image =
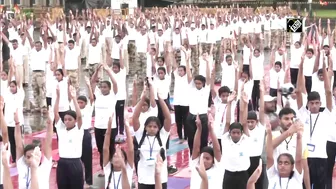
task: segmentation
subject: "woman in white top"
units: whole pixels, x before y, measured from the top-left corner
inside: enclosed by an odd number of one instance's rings
[[[266,148],[267,154],[267,175],[269,183],[268,189],[302,189],[303,178],[302,153],[302,134],[303,130],[298,131],[297,134],[296,155],[295,160],[291,154],[287,153],[280,154],[276,161],[277,161],[277,167],[275,167],[273,155],[272,140],[272,132],[270,124],[268,124],[266,129],[267,133],[267,144]],[[292,127],[296,127],[296,125],[292,125]],[[302,124],[300,123],[294,123],[297,124]],[[302,127],[303,129],[303,124]]]
[[[3,181],[5,180],[6,183],[6,171],[3,170],[7,168],[5,167],[8,167],[8,178],[11,184],[11,179],[9,171],[10,170],[9,161],[10,152],[7,150],[10,150],[3,147],[7,144],[7,148],[9,144],[8,133],[8,129],[4,116],[4,100],[2,96],[0,96],[0,127],[1,131],[0,140],[0,147],[2,150],[6,150],[6,156],[2,156],[2,154],[0,154],[0,159],[4,162],[5,158],[7,157],[5,164],[0,164],[0,188],[3,188]]]
[[[14,115],[14,119],[16,124],[15,127],[15,135],[16,147],[17,161],[16,161],[18,173],[19,174],[18,179],[19,185],[19,189],[33,189],[32,176],[33,168],[30,159],[32,158],[36,144],[32,143],[25,146],[23,144],[22,136],[19,119],[17,111]],[[53,127],[52,125],[53,121],[50,114],[49,115],[46,128],[47,128],[42,158],[40,158],[38,169],[38,182],[39,188],[44,188],[49,189],[49,184],[50,173],[52,166],[52,145]]]
[[[11,146],[12,163],[15,164],[17,158],[16,151],[16,146],[14,134],[15,132],[15,127],[16,123],[14,119],[14,114],[17,110],[18,113],[20,125],[20,129],[23,130],[24,119],[23,114],[23,102],[25,97],[25,93],[22,86],[22,82],[21,77],[16,71],[16,67],[10,58],[10,67],[9,76],[8,85],[9,86],[6,91],[4,97],[4,101],[7,104],[4,109],[5,120],[8,126],[9,143],[10,142],[11,143],[10,148]]]
[[[103,145],[108,122],[109,118],[115,110],[116,101],[116,95],[118,92],[118,87],[117,82],[113,76],[112,70],[106,65],[99,65],[95,73],[92,75],[91,82],[92,85],[91,88],[95,95],[95,119],[94,126],[96,143],[100,157],[100,164],[103,171],[97,176],[104,177],[103,166]],[[99,90],[94,90],[96,89],[98,74],[102,68],[107,72],[111,81],[103,81],[100,83]],[[111,148],[114,148],[115,138],[118,132],[116,122],[116,120],[112,122],[112,134],[110,139],[111,141]],[[113,84],[113,90],[112,88]],[[111,84],[112,81],[112,85]]]
[[[223,178],[221,177],[224,173],[221,173],[222,169],[220,169],[221,151],[219,143],[213,128],[212,124],[208,124],[209,130],[209,134],[212,140],[213,147],[207,146],[200,149],[202,126],[199,116],[197,116],[196,121],[197,129],[195,134],[194,141],[193,149],[191,158],[192,158],[191,172],[190,189],[199,189],[201,184],[202,180],[196,168],[198,167],[200,162],[200,158],[203,158],[205,168],[208,179],[208,188],[215,189],[222,189],[222,182]]]
[[[132,137],[130,133],[128,122],[125,122],[125,126],[127,149],[127,153],[125,150],[118,148],[114,152],[109,150],[115,148],[111,148],[110,143],[112,120],[115,121],[113,116],[109,119],[108,126],[105,136],[103,150],[103,162],[105,178],[105,189],[129,189],[132,184],[133,173],[134,159],[134,150],[133,141]],[[123,182],[124,179],[127,182]]]
[[[155,176],[154,178],[155,170],[156,154],[161,150],[159,149],[164,148],[166,143],[168,139],[171,126],[171,116],[168,108],[165,102],[161,99],[158,100],[160,104],[163,112],[164,118],[164,124],[162,128],[161,127],[159,119],[156,117],[150,117],[146,120],[144,129],[141,129],[139,119],[143,103],[146,97],[144,93],[143,94],[140,101],[137,105],[134,112],[132,120],[133,120],[133,126],[135,133],[135,137],[138,143],[139,152],[136,157],[138,162],[138,189],[142,189],[153,188],[155,187]],[[163,169],[161,175],[162,188],[165,189],[167,188],[168,174],[167,169]],[[147,86],[144,86],[144,92],[147,91]],[[167,168],[167,160],[165,160],[164,163]]]

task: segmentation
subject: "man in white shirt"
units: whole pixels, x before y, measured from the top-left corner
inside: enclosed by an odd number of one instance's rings
[[[188,39],[191,52],[190,58],[193,71],[193,76],[195,76],[199,74],[199,64],[198,47],[198,36],[199,34],[198,29],[195,29],[195,23],[192,23],[190,27],[190,29],[188,33],[187,32],[187,37]]]
[[[75,87],[78,92],[79,88],[78,76],[79,68],[78,70],[80,63],[79,59],[80,53],[79,42],[78,44],[79,39],[77,37],[76,43],[74,40],[70,40],[66,43],[69,45],[65,48],[65,61],[64,59],[65,64],[65,68],[70,81],[70,84]]]
[[[101,62],[101,56],[102,52],[101,45],[98,40],[97,38],[93,38],[92,37],[91,42],[88,47],[87,56],[87,70],[89,78],[91,79],[92,76],[96,71],[98,67],[98,66]]]

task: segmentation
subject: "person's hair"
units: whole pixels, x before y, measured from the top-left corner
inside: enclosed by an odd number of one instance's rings
[[[109,189],[110,183],[112,178],[113,170],[113,165],[111,161],[110,164],[110,169],[111,169],[110,173],[108,177],[108,180],[106,189]],[[121,151],[124,157],[125,165],[127,162],[127,155],[126,153],[122,148]],[[110,156],[109,160],[110,158],[112,161],[113,156],[116,151],[114,149],[112,153],[110,150]]]
[[[211,155],[214,162],[214,152],[213,148],[209,146],[206,146],[202,148],[200,153],[203,154],[201,153],[206,153],[210,154],[210,157]]]
[[[11,84],[15,84],[13,85],[17,86],[17,82],[14,80],[9,83]]]
[[[183,72],[186,72],[186,67],[187,66],[181,65],[177,68],[181,68],[185,71]]]
[[[201,75],[197,75],[194,77],[194,81],[199,81],[203,83],[203,87],[204,87],[206,82],[206,78],[203,76]]]
[[[24,147],[24,156],[26,156],[26,153],[29,151],[34,150],[37,145],[33,143],[29,144]]]
[[[151,50],[155,52],[156,54],[156,48],[155,47],[151,47]]]
[[[244,68],[241,74],[242,76],[242,74],[246,74],[248,77],[249,80],[250,78],[250,74],[248,70],[244,70]]]
[[[101,81],[101,84],[103,84],[103,83],[107,85],[110,90],[112,86],[111,84],[112,83],[106,80],[103,81]]]
[[[166,75],[166,69],[164,67],[160,67],[156,70],[159,71],[160,71],[160,70],[164,72]]]
[[[70,39],[69,41],[68,39],[68,44],[74,44],[76,42],[74,40]]]
[[[311,52],[313,54],[314,54],[314,50],[312,48],[308,48],[306,51],[306,53]]]
[[[256,52],[260,53],[260,51],[257,47],[256,50],[255,48],[253,52],[256,53]]]
[[[282,67],[282,63],[280,61],[276,61],[274,64],[276,67],[276,65],[280,67],[281,69]]]
[[[297,41],[293,44],[299,44],[297,45],[301,46],[301,42],[299,41]]]
[[[80,100],[86,103],[88,102],[86,101],[88,101],[86,96],[82,95],[80,96],[79,97],[78,95],[77,100]]]
[[[165,61],[164,57],[158,57],[157,60],[158,62],[161,58],[162,62],[166,62]]]
[[[225,58],[225,60],[228,60],[230,57],[232,60],[232,55],[227,55]]]
[[[253,120],[258,121],[258,117],[255,111],[249,111],[247,116],[247,120]]]
[[[224,86],[220,87],[218,90],[218,94],[219,96],[224,93],[230,93],[231,92],[229,88],[230,87]]]
[[[328,45],[323,45],[323,48],[330,48],[330,46]]]
[[[285,108],[281,109],[278,116],[279,116],[279,120],[280,119],[284,116],[286,115],[293,114],[295,116],[296,116],[296,112],[291,108],[287,107],[283,107]]]
[[[14,39],[10,42],[14,43],[18,43],[19,42],[15,39]]]
[[[114,62],[113,65],[114,66],[118,67],[119,70],[120,68],[120,63],[116,62]]]
[[[36,41],[35,44],[39,44],[42,45],[42,42],[40,41]]]
[[[46,39],[49,40],[53,41],[53,37],[50,37],[50,36]]]
[[[4,70],[2,72],[6,74],[8,77],[8,71]]]
[[[68,110],[64,112],[64,115],[68,115],[72,117],[76,120],[77,119],[77,115],[75,111],[71,110]]]
[[[307,97],[308,102],[316,100],[320,100],[320,96],[318,92],[314,91],[313,91],[309,93]]]
[[[59,72],[63,77],[64,75],[63,70],[62,69],[58,69],[54,72]]]
[[[322,68],[318,70],[317,75],[319,75],[323,74],[323,69]]]
[[[232,131],[234,129],[238,129],[242,131],[243,131],[243,127],[241,123],[237,122],[232,122],[234,123],[230,124],[229,129],[229,131]]]
[[[287,157],[290,161],[290,164],[293,165],[294,165],[295,161],[292,155],[288,153],[283,153],[279,155],[277,159],[277,162],[279,162],[280,158],[283,156]]]

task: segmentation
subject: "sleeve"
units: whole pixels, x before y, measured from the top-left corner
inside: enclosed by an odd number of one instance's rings
[[[296,169],[295,167],[294,169],[294,173],[293,178],[297,181],[301,182],[302,184],[303,180],[303,173],[300,174]]]
[[[65,126],[62,120],[60,118],[57,123],[56,122],[55,126],[57,130],[59,129],[61,129],[65,128]]]
[[[165,147],[165,145],[168,139],[170,132],[167,132],[163,126],[160,130],[160,135],[162,142],[162,143]]]
[[[274,165],[268,169],[267,170],[267,176],[269,179],[269,180],[277,175],[277,172],[275,168],[275,165]]]

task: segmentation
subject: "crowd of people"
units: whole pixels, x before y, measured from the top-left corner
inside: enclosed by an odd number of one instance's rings
[[[0,106],[1,146],[0,188],[11,189],[13,185],[9,170],[12,166],[18,168],[18,189],[48,189],[51,169],[55,166],[58,189],[79,189],[88,188],[93,184],[92,155],[92,139],[93,135],[99,154],[101,171],[98,176],[104,178],[106,189],[127,189],[135,187],[139,189],[167,189],[168,176],[177,171],[173,165],[169,165],[166,157],[173,123],[171,113],[175,116],[175,123],[180,143],[188,143],[190,155],[189,164],[191,189],[312,189],[331,189],[336,152],[336,123],[335,117],[336,93],[335,78],[336,66],[335,31],[332,31],[330,18],[326,20],[327,26],[322,26],[321,19],[296,15],[287,7],[257,12],[247,8],[217,8],[214,13],[205,13],[197,7],[189,6],[154,8],[143,11],[136,9],[134,13],[125,17],[111,11],[108,17],[97,16],[92,10],[76,11],[61,15],[53,20],[48,13],[41,19],[40,32],[37,40],[33,33],[36,27],[33,17],[19,14],[13,19],[2,18],[0,32],[2,41]],[[36,142],[25,144],[22,137],[24,133],[24,114],[27,110],[47,117],[46,138],[42,143]],[[300,18],[303,22],[303,33],[286,33],[286,18]],[[55,132],[57,136],[59,156],[58,162],[52,161],[52,139]],[[25,90],[30,84],[33,91],[33,107],[25,99]],[[129,103],[133,107],[131,116],[125,110]],[[80,86],[86,86],[84,95]],[[94,136],[90,131],[92,127],[92,116]],[[83,73],[85,83],[81,84]],[[270,58],[264,58],[269,52]],[[269,81],[264,76],[269,74]]]

